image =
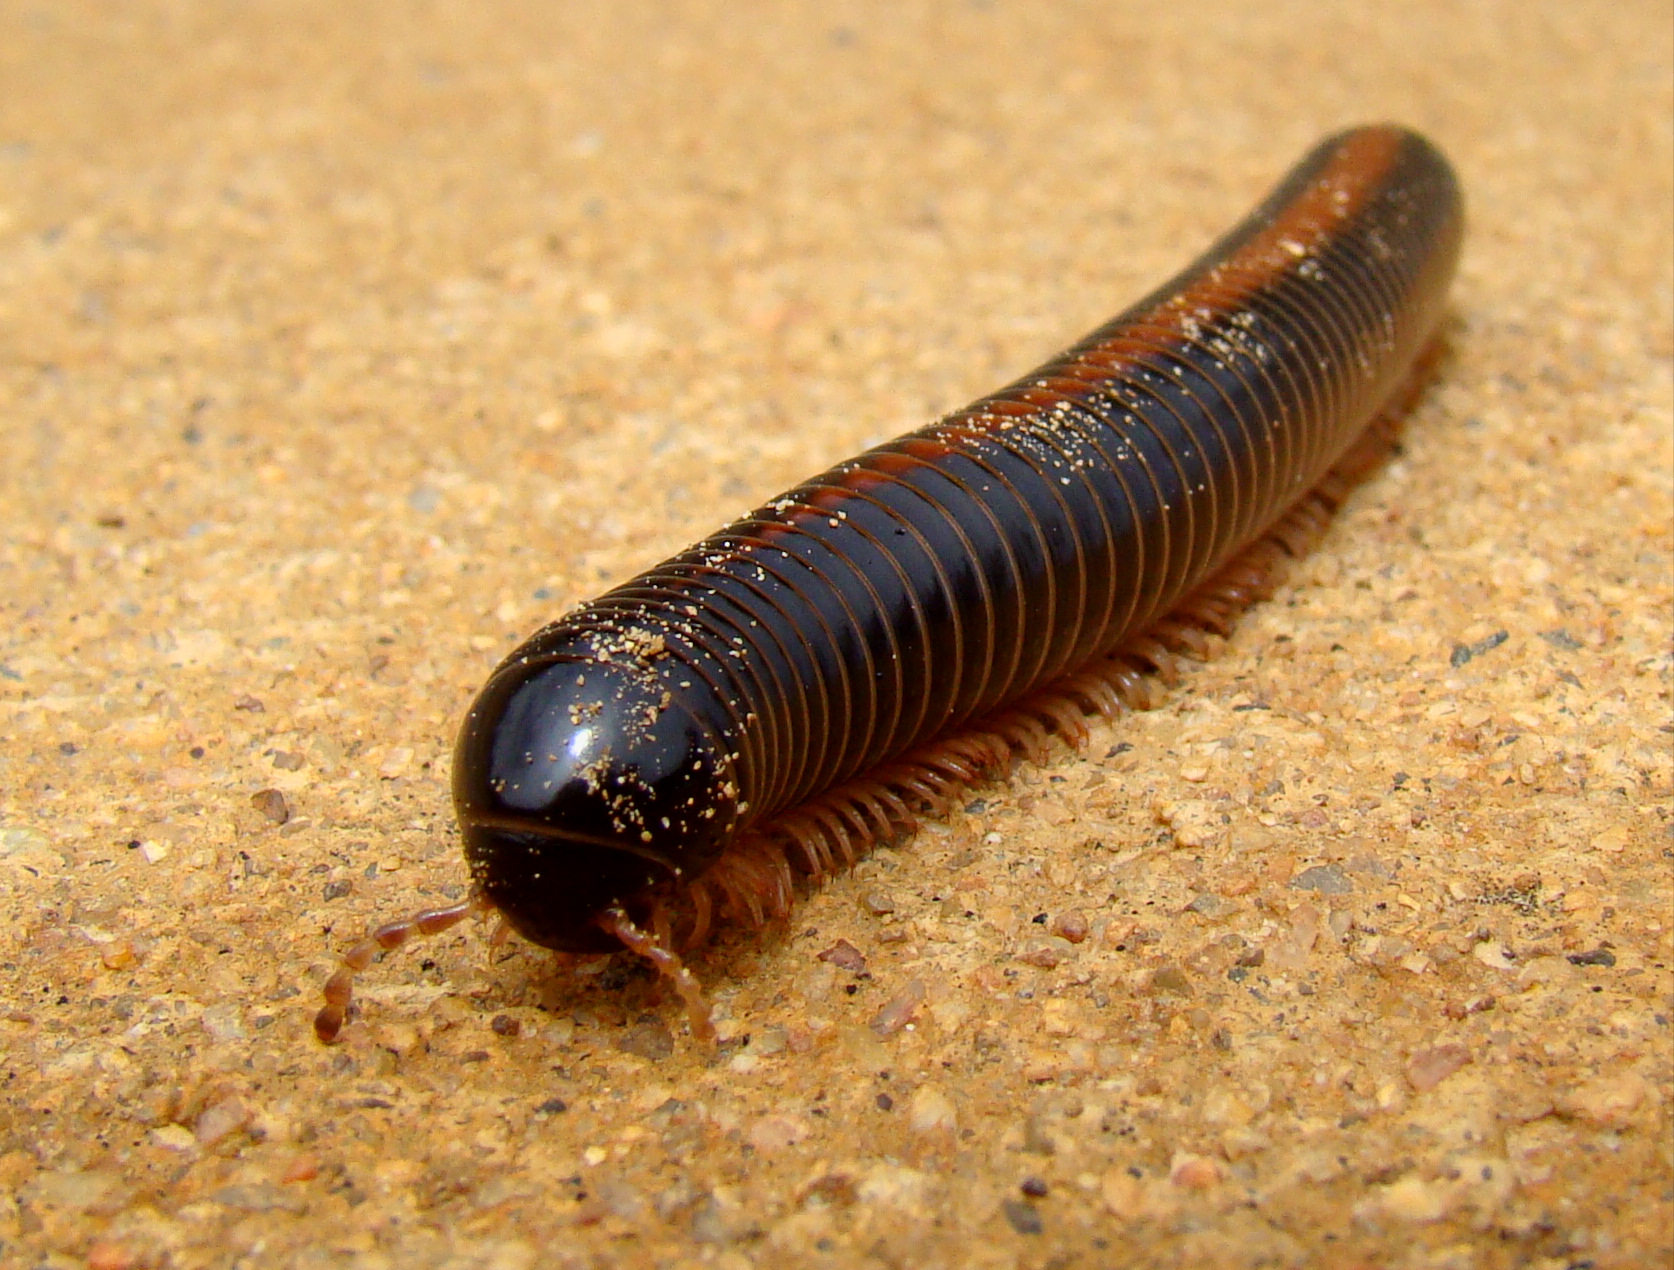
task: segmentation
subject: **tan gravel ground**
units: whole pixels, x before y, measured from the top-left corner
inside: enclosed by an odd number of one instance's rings
[[[0,3],[0,1264],[33,1267],[1049,1267],[1298,1266],[1457,1270],[1667,1265],[1674,1246],[1671,1080],[1671,117],[1670,21],[1664,3],[683,3]],[[1184,264],[1326,130],[1385,117],[1429,132],[1460,167],[1472,222],[1451,320],[1452,356],[1408,424],[1405,453],[1364,484],[1320,551],[1156,712],[1105,726],[805,900],[785,929],[728,939],[701,961],[725,1043],[706,1051],[643,971],[615,963],[560,977],[547,956],[466,925],[367,974],[363,1016],[327,1051],[308,1024],[331,961],[369,924],[462,893],[446,780],[456,721],[495,659],[538,624],[837,458],[998,386]]]

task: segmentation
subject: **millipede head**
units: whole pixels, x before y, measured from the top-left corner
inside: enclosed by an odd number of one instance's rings
[[[656,667],[618,652],[612,656],[524,657],[502,665],[480,694],[461,731],[454,768],[454,798],[474,882],[517,932],[533,943],[567,952],[604,952],[621,945],[597,921],[615,907],[644,916],[652,893],[684,885],[710,865],[733,835],[743,811],[730,758],[714,735],[672,697]]]

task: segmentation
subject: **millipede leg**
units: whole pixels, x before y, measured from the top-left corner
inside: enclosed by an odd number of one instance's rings
[[[614,907],[607,910],[596,919],[599,927],[620,940],[626,948],[649,961],[660,975],[668,979],[684,1003],[694,1036],[703,1041],[713,1043],[716,1038],[710,1007],[694,974],[673,950],[651,933],[636,925],[623,908]]]
[[[353,946],[344,954],[339,967],[326,982],[323,992],[325,1002],[314,1018],[314,1030],[321,1043],[332,1044],[338,1039],[351,1005],[354,976],[369,967],[380,953],[398,948],[412,938],[434,935],[446,930],[473,913],[484,912],[492,907],[484,895],[475,889],[466,900],[449,906],[421,911],[406,918],[379,926],[365,939]]]
[[[683,946],[692,947],[701,946],[708,936],[711,926],[713,911],[713,902],[709,881],[700,878],[691,888],[689,895],[692,907],[691,928]]]

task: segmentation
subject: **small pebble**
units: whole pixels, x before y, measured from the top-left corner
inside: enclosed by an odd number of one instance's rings
[[[1072,910],[1059,915],[1052,925],[1052,933],[1072,944],[1080,944],[1088,938],[1090,928],[1087,916],[1078,910]]]
[[[1325,895],[1340,895],[1352,893],[1354,887],[1353,882],[1339,865],[1332,864],[1309,867],[1292,879],[1289,885],[1294,889],[1312,890]]]
[[[1585,953],[1569,955],[1567,959],[1570,963],[1579,966],[1591,966],[1614,967],[1616,963],[1616,959],[1613,953],[1606,948],[1601,947]]]
[[[250,1108],[239,1098],[228,1098],[210,1105],[198,1116],[193,1128],[196,1144],[207,1147],[213,1146],[245,1127],[253,1116]]]
[[[922,980],[915,979],[909,982],[877,1011],[870,1023],[871,1030],[879,1036],[890,1036],[896,1034],[910,1023],[926,996],[926,989]]]
[[[1174,1157],[1170,1165],[1170,1181],[1177,1186],[1187,1189],[1206,1189],[1219,1183],[1223,1177],[1223,1169],[1219,1162],[1211,1157],[1179,1151]]]
[[[1147,984],[1147,990],[1152,993],[1163,993],[1177,995],[1191,995],[1192,987],[1190,980],[1183,970],[1176,966],[1166,965],[1153,972]]]
[[[1450,1002],[1444,1006],[1444,1014],[1451,1019],[1457,1020],[1495,1008],[1496,1000],[1492,995],[1478,994],[1460,1001]]]
[[[1428,1224],[1445,1216],[1449,1207],[1449,1196],[1446,1188],[1439,1182],[1427,1181],[1417,1174],[1408,1174],[1376,1193],[1369,1206],[1373,1204],[1385,1214],[1391,1217],[1416,1224]],[[1360,1206],[1356,1207],[1356,1215],[1360,1213]]]
[[[278,789],[268,788],[251,795],[250,802],[257,812],[273,823],[283,825],[291,818],[291,810],[284,794]]]
[[[1054,1037],[1068,1037],[1077,1035],[1087,1023],[1085,1004],[1080,1000],[1061,998],[1052,998],[1043,1002],[1041,1010],[1041,1026],[1046,1035]]]
[[[1026,1235],[1038,1235],[1042,1233],[1043,1223],[1038,1210],[1031,1204],[1023,1200],[1008,1198],[1002,1202],[1002,1210],[1007,1220],[1016,1233]]]
[[[36,1203],[67,1212],[110,1211],[126,1202],[127,1196],[118,1177],[114,1173],[99,1169],[85,1170],[49,1170],[40,1174],[24,1189],[24,1201]]]
[[[206,1008],[199,1021],[204,1030],[217,1040],[244,1040],[248,1034],[244,1020],[244,1012],[238,1005],[231,1003],[222,1003]]]
[[[1068,941],[1055,937],[1047,937],[1046,939],[1033,943],[1017,954],[1017,959],[1026,964],[1043,969],[1052,969],[1061,964],[1068,958],[1072,950]]]
[[[1426,1092],[1471,1062],[1473,1057],[1465,1045],[1457,1043],[1446,1043],[1435,1047],[1418,1050],[1410,1056],[1406,1069],[1407,1079],[1416,1092]]]
[[[1618,825],[1607,829],[1593,838],[1590,845],[1593,852],[1616,853],[1623,851],[1628,844],[1629,836],[1626,827]]]
[[[1117,1220],[1128,1221],[1149,1216],[1163,1215],[1170,1210],[1174,1196],[1164,1197],[1159,1191],[1157,1185],[1149,1182],[1136,1169],[1117,1166],[1108,1170],[1100,1181],[1100,1193],[1106,1208]]]
[[[87,1270],[132,1270],[142,1264],[140,1254],[128,1245],[114,1240],[101,1239],[90,1245],[87,1254]]]
[[[1492,940],[1485,939],[1476,943],[1471,950],[1472,957],[1482,964],[1491,968],[1511,971],[1519,968],[1516,962],[1502,945]]]
[[[1620,1075],[1599,1076],[1568,1091],[1555,1100],[1556,1111],[1567,1118],[1578,1119],[1606,1128],[1624,1128],[1633,1122],[1633,1112],[1651,1095],[1651,1089],[1644,1077],[1632,1072]]]
[[[817,954],[818,960],[830,963],[843,970],[858,973],[866,968],[866,958],[855,946],[843,939],[839,939],[834,944]]]
[[[1186,911],[1193,912],[1212,920],[1228,915],[1237,909],[1236,905],[1220,896],[1210,893],[1205,893],[1197,897],[1186,906]]]
[[[914,1091],[909,1103],[908,1113],[910,1126],[915,1132],[924,1133],[940,1132],[953,1133],[957,1127],[957,1113],[954,1105],[947,1095],[931,1085],[923,1085]]]
[[[769,1114],[758,1119],[750,1127],[747,1133],[747,1140],[754,1149],[762,1154],[771,1155],[787,1149],[802,1141],[810,1132],[808,1123],[800,1117],[784,1114]]]
[[[181,1125],[167,1124],[152,1130],[152,1140],[157,1145],[173,1151],[191,1151],[196,1145],[196,1140],[192,1132]]]
[[[1268,949],[1267,965],[1281,973],[1302,971],[1307,964],[1309,954],[1318,938],[1322,918],[1314,905],[1303,903],[1290,913],[1290,929],[1273,940]]]

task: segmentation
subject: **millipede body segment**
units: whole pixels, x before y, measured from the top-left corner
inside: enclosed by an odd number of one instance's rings
[[[1031,374],[947,417],[840,464],[539,631],[501,664],[473,704],[457,743],[453,790],[477,899],[532,942],[575,954],[634,948],[672,978],[702,1030],[708,1014],[675,949],[702,939],[717,915],[759,924],[789,905],[793,871],[822,877],[1049,734],[1078,735],[1086,715],[1146,703],[1148,670],[1169,671],[1169,655],[1244,606],[1334,499],[1327,478],[1407,379],[1438,325],[1463,230],[1459,187],[1444,157],[1423,138],[1393,126],[1341,132],[1315,147],[1258,208],[1177,277]],[[348,1003],[347,976],[375,953],[366,943],[351,953],[316,1029],[334,1038]]]

